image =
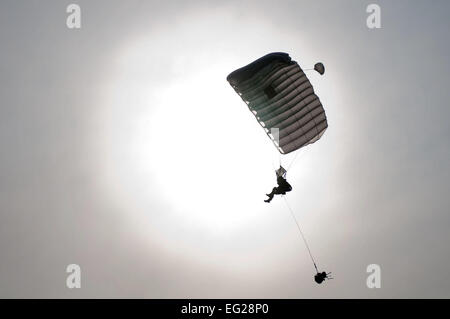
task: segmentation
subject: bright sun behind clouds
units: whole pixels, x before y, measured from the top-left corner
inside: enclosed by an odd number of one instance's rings
[[[296,152],[281,156],[240,97],[234,91],[226,80],[228,74],[270,50],[289,50],[275,43],[268,48],[260,48],[251,52],[231,51],[212,38],[202,24],[197,27],[204,33],[186,33],[181,26],[174,25],[172,32],[180,36],[180,41],[166,39],[170,29],[162,36],[156,33],[131,39],[119,49],[108,73],[108,82],[103,93],[102,110],[98,117],[102,123],[101,160],[102,178],[106,196],[111,197],[124,214],[123,219],[136,220],[144,235],[159,233],[158,242],[172,242],[171,247],[179,247],[182,241],[189,247],[213,249],[208,240],[216,240],[215,244],[240,244],[244,242],[266,251],[271,244],[278,250],[281,245],[275,241],[289,235],[289,243],[297,245],[296,229],[281,198],[269,205],[263,201],[276,183],[274,171],[281,157],[283,166],[288,167]],[[302,209],[306,211],[317,202],[307,186],[318,177],[312,169],[303,170],[300,165],[287,174],[297,197],[302,198]],[[307,161],[305,168],[317,166],[317,153],[311,157],[305,151],[296,162]],[[278,41],[282,43],[295,43],[284,33]],[[234,38],[227,41],[233,47],[240,47]],[[227,23],[216,18],[210,17],[210,23]],[[232,237],[245,236],[243,240],[228,241]],[[303,222],[315,214],[304,214]],[[189,39],[190,45],[186,47],[183,39]],[[309,62],[303,49],[303,59]],[[254,34],[250,26],[248,33]]]
[[[260,206],[264,207],[264,193],[269,192],[274,182],[272,170],[277,151],[247,108],[226,81],[231,66],[214,61],[187,73],[173,72],[174,76],[166,79],[167,85],[154,85],[154,61],[140,52],[145,46],[141,43],[134,47],[138,52],[128,49],[120,61],[127,61],[126,65],[120,64],[109,89],[110,98],[105,109],[105,160],[109,176],[120,184],[114,187],[120,198],[126,194],[126,202],[132,202],[143,210],[154,201],[164,202],[177,216],[177,222],[193,224],[207,232],[219,233],[231,231],[249,224],[260,212],[254,202],[261,202]],[[202,65],[193,55],[186,60],[195,65]],[[173,68],[182,67],[175,59]],[[111,179],[105,183],[111,186]],[[148,53],[151,46],[148,42]]]

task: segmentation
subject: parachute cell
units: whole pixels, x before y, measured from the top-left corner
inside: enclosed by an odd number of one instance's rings
[[[234,89],[241,97],[274,143],[280,153],[285,154],[289,153],[318,140],[328,127],[327,120],[324,109],[310,82],[297,62],[291,60],[290,56],[286,53],[277,52],[266,55],[248,65],[236,70],[227,76],[227,80]],[[272,129],[278,129],[276,136],[272,135]]]

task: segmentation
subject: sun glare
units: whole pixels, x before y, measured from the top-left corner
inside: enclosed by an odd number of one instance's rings
[[[173,214],[176,221],[216,235],[229,232],[246,226],[265,209],[264,193],[270,190],[274,181],[272,170],[277,152],[244,104],[225,80],[230,70],[230,63],[222,64],[215,61],[191,72],[177,73],[164,84],[155,83],[152,62],[145,56],[128,49],[122,61],[127,61],[127,65],[118,68],[108,89],[107,113],[102,116],[105,120],[105,168],[109,177],[106,183],[117,195],[117,200],[131,204],[128,209],[139,208],[148,219],[162,212],[152,212],[147,208],[158,202],[172,209],[163,214]],[[141,51],[142,45],[135,49]]]
[[[102,122],[101,167],[105,192],[125,214],[123,218],[136,220],[145,236],[158,233],[169,243],[173,238],[186,240],[186,247],[207,247],[201,241],[216,239],[221,244],[223,238],[239,235],[251,236],[256,221],[280,239],[284,236],[296,235],[292,224],[273,226],[274,220],[280,223],[291,222],[289,215],[274,215],[274,212],[287,212],[281,199],[268,205],[262,201],[276,183],[274,172],[280,162],[288,168],[296,153],[281,156],[244,103],[227,82],[226,77],[231,71],[244,64],[240,52],[219,53],[220,46],[209,51],[205,47],[180,51],[175,54],[163,54],[164,50],[155,50],[159,43],[165,44],[166,39],[153,36],[134,39],[120,49],[108,75],[109,80],[103,92],[102,110],[98,120]],[[296,194],[292,199],[301,198],[302,212],[310,212],[312,207],[317,208],[317,189],[313,188],[319,172],[312,170],[320,164],[320,149],[302,153],[296,161],[312,169],[301,169],[296,165],[288,176]],[[274,237],[263,239],[265,231],[255,230],[260,238],[256,244],[261,249],[269,249],[267,245],[276,244]],[[304,223],[315,214],[305,214],[301,218]],[[180,242],[173,242],[166,247],[180,247]],[[183,231],[183,236],[173,236],[176,230]],[[195,39],[201,44],[203,39]]]

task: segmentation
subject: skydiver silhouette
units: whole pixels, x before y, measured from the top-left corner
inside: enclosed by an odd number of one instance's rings
[[[265,200],[264,201],[268,203],[273,199],[274,195],[284,195],[292,190],[292,188],[285,178],[286,171],[284,168],[280,166],[280,167],[281,168],[276,171],[277,177],[277,181],[278,187],[274,187],[271,192],[271,193],[265,195],[269,197],[269,198]]]
[[[330,277],[331,271],[330,273],[322,272],[321,273],[317,272],[317,273],[314,277],[315,282],[319,284],[321,284],[324,280],[329,279],[334,279]]]

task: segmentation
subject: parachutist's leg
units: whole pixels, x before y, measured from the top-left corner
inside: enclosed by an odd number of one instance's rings
[[[269,203],[273,198],[276,191],[276,188],[273,188],[272,192],[268,194],[265,195],[269,197],[267,200],[264,201]]]
[[[270,192],[272,193],[266,194],[268,197],[273,198],[274,194],[276,194],[276,192],[277,188],[275,186],[272,191]]]
[[[278,195],[283,194],[283,190],[282,187],[274,187],[272,191],[272,193]]]

